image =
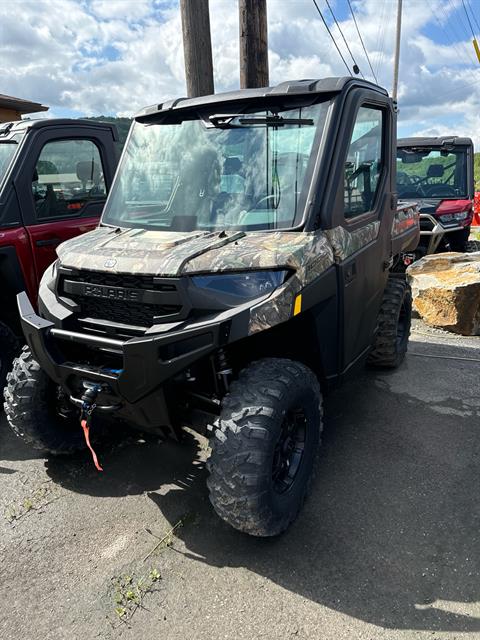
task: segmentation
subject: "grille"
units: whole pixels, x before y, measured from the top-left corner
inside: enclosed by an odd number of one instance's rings
[[[149,328],[156,323],[181,317],[183,308],[181,299],[178,289],[177,283],[169,283],[153,276],[139,276],[81,271],[61,276],[59,291],[80,306],[80,317],[105,321],[105,325],[112,323],[118,323],[130,326]],[[65,290],[65,284],[66,280],[92,285],[96,285],[104,287],[118,287],[124,290],[142,290],[155,293],[155,303],[84,295]],[[162,304],[162,293],[166,295],[168,304]]]
[[[177,306],[164,306],[135,303],[127,301],[121,301],[105,299],[100,299],[78,296],[75,301],[80,304],[83,316],[109,321],[145,327],[149,327],[153,325],[156,319],[178,313],[181,307]]]
[[[177,291],[176,284],[159,283],[159,278],[152,276],[143,276],[127,275],[108,273],[81,271],[77,273],[73,276],[69,276],[69,279],[74,279],[85,283],[94,284],[105,286],[112,286],[136,289],[151,289],[159,291]]]

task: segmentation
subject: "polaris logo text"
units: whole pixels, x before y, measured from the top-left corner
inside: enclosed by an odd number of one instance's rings
[[[84,294],[87,296],[112,299],[116,300],[133,301],[139,301],[141,298],[141,292],[134,290],[112,287],[96,285],[85,285]]]

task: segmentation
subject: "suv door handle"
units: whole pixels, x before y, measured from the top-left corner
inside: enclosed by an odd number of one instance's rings
[[[61,239],[57,237],[53,237],[53,238],[41,240],[37,240],[35,243],[37,247],[53,246],[56,245],[60,244],[61,240]]]

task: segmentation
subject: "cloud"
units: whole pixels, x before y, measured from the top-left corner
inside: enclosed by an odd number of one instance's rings
[[[184,77],[182,41],[178,2],[172,0],[27,0],[0,3],[0,59],[2,63],[2,91],[48,104],[54,112],[131,115],[143,106],[186,93]],[[459,0],[446,3],[441,0],[404,0],[399,96],[401,130],[408,132],[451,129],[476,136],[480,95],[480,68],[472,64],[473,52],[467,31],[459,20]],[[268,0],[269,50],[271,83],[276,83],[287,79],[347,74],[346,70],[310,0]],[[353,0],[353,6],[374,69],[381,84],[391,88],[396,1],[390,0]],[[210,15],[216,92],[237,88],[239,83],[238,42],[238,10],[235,0],[210,0]],[[372,76],[345,0],[338,0],[332,4],[354,56],[367,78]],[[334,24],[332,30],[349,66],[353,64]],[[331,23],[325,0],[317,1]]]

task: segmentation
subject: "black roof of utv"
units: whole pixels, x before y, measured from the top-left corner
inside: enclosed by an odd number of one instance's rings
[[[111,123],[95,120],[78,119],[68,118],[40,118],[38,119],[26,119],[15,121],[0,123],[0,136],[7,136],[19,131],[45,129],[43,128],[66,126],[85,127],[103,129],[107,128],[112,131],[115,141],[118,137],[117,126]]]
[[[399,138],[397,141],[397,147],[439,147],[462,146],[468,146],[473,145],[472,140],[466,137],[450,136],[443,136],[439,137],[419,137]]]
[[[309,79],[286,81],[275,86],[251,89],[246,89],[191,98],[179,98],[146,107],[136,114],[135,119],[142,122],[152,116],[174,110],[180,110],[208,106],[217,104],[222,105],[229,103],[241,102],[247,100],[281,96],[296,96],[318,94],[334,94],[342,92],[344,89],[356,86],[370,89],[385,95],[389,95],[385,89],[371,82],[348,76],[346,77],[332,77],[321,79]]]

